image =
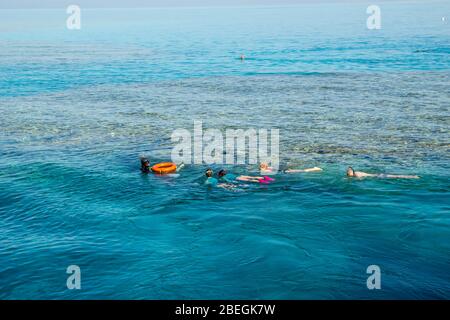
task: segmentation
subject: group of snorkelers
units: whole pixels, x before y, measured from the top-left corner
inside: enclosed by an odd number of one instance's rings
[[[279,172],[264,162],[259,165],[261,176],[245,175],[236,175],[228,172],[224,169],[219,170],[215,178],[214,173],[212,169],[208,168],[205,172],[206,179],[205,184],[212,186],[217,186],[225,188],[233,188],[238,182],[250,183],[268,184],[276,180],[268,176],[269,175]],[[375,178],[402,179],[417,179],[421,177],[415,175],[399,175],[379,173],[368,173],[360,171],[355,171],[352,167],[348,167],[346,173],[347,177],[362,178],[370,177]],[[286,174],[320,172],[324,170],[316,166],[311,168],[301,169],[290,169],[282,170],[281,172]],[[141,158],[141,171],[144,173],[151,173],[150,161],[146,158]],[[178,166],[176,171],[178,171],[185,165],[182,164]]]
[[[207,178],[204,184],[211,185],[215,185],[226,188],[232,188],[236,182],[247,182],[267,184],[276,180],[267,176],[255,176],[241,175],[237,176],[229,173],[226,170],[222,169],[217,173],[217,179],[213,175],[213,169],[208,168],[205,173]],[[352,167],[348,167],[346,174],[348,177],[363,178],[369,177],[397,179],[417,179],[420,177],[416,175],[401,175],[370,173],[359,171],[355,171]],[[312,167],[314,168],[298,169],[289,169],[280,171],[287,174],[298,173],[320,172],[324,170],[318,167]],[[273,174],[278,172],[271,167],[266,163],[261,163],[259,167],[260,167],[261,174]]]

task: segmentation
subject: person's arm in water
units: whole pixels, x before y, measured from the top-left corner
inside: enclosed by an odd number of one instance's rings
[[[420,177],[416,175],[394,175],[389,174],[385,175],[381,175],[384,176],[387,178],[398,179],[419,179]]]
[[[216,187],[218,187],[229,190],[234,189],[237,187],[235,184],[229,183],[220,183],[216,185],[218,186]]]
[[[183,162],[181,162],[177,167],[176,172],[178,172],[185,166]]]
[[[283,172],[288,173],[302,173],[315,172],[319,172],[324,170],[318,167],[312,167],[314,168],[300,169],[288,169]]]

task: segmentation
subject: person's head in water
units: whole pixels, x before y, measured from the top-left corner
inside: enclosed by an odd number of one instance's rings
[[[145,172],[149,172],[150,170],[150,161],[146,158],[142,157],[141,160],[141,170]]]
[[[227,173],[227,171],[223,169],[218,172],[218,177],[220,178],[226,175]]]
[[[213,175],[213,170],[209,168],[205,171],[206,178],[207,177],[212,177]]]
[[[267,163],[265,162],[260,163],[260,166],[259,166],[261,170],[269,170],[269,167]]]
[[[150,161],[146,158],[141,158],[141,166],[148,166],[150,165]]]
[[[355,172],[353,168],[352,167],[348,167],[347,170],[347,176],[349,177],[353,177],[355,176]]]

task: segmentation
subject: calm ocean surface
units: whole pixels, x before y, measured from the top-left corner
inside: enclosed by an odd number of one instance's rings
[[[366,29],[366,4],[322,4],[285,7],[172,8],[138,9],[82,9],[82,30],[66,30],[66,10],[0,10],[0,299],[182,299],[213,298],[317,299],[450,298],[450,1],[411,2],[381,4],[383,29],[374,31]],[[294,167],[322,166],[324,173],[277,176],[276,182],[266,186],[254,186],[235,192],[206,188],[203,184],[204,165],[186,166],[177,178],[140,174],[138,155],[147,154],[153,162],[168,160],[173,146],[169,136],[177,128],[193,129],[193,119],[203,121],[204,128],[280,128],[280,155],[283,165]],[[348,164],[361,171],[418,174],[421,180],[350,180],[344,176]],[[81,266],[82,290],[66,289],[66,267],[73,264]],[[368,290],[366,268],[373,264],[381,266],[382,290]],[[235,173],[258,173],[256,166],[228,167]],[[248,58],[243,63],[238,59],[242,53]]]

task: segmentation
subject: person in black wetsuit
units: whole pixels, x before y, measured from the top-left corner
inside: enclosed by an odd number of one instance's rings
[[[151,170],[150,165],[150,161],[146,158],[142,157],[141,160],[141,171],[144,173],[150,173]]]

